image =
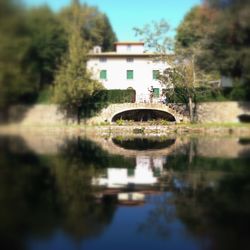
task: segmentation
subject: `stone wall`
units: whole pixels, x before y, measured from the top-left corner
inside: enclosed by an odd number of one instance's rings
[[[9,110],[9,122],[12,123],[20,123],[20,125],[22,125],[47,126],[64,124],[68,121],[65,118],[64,114],[58,110],[58,106],[56,105],[36,105],[32,106],[24,105],[15,105],[17,106],[12,106]]]
[[[76,120],[70,119],[66,119],[63,113],[59,111],[57,105],[37,105],[31,106],[17,105],[10,108],[9,113],[10,123],[19,123],[22,125],[35,125],[43,126],[62,125],[76,123]],[[239,122],[239,115],[250,115],[250,102],[209,102],[207,103],[201,103],[197,105],[197,109],[196,113],[197,121],[202,123],[211,122]],[[126,110],[133,109],[144,109],[142,108],[151,109],[155,109],[165,111],[171,114],[176,117],[177,122],[182,121],[187,121],[187,117],[184,117],[165,105],[161,104],[113,104],[108,107],[102,110],[99,115],[88,120],[88,124],[98,124],[106,121],[110,122],[113,116],[118,113]]]
[[[239,116],[244,115],[250,115],[250,102],[208,102],[204,103],[198,103],[196,113],[197,121],[202,123],[211,122],[239,122]]]

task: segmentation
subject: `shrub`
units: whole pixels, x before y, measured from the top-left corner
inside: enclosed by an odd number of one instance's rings
[[[124,125],[124,120],[122,119],[118,119],[117,121],[116,119],[116,124],[120,126]]]
[[[108,90],[101,90],[100,93],[103,97],[104,100],[108,103],[134,103],[135,101],[135,90],[131,89],[121,90],[123,89],[112,89]]]

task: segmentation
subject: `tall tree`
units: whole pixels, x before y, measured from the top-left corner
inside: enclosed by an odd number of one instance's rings
[[[89,111],[85,109],[89,107],[88,104],[96,91],[104,87],[98,82],[92,79],[90,74],[87,70],[86,65],[87,61],[87,57],[89,49],[81,35],[81,26],[84,21],[81,12],[80,7],[78,2],[73,2],[72,6],[73,14],[73,18],[71,22],[68,27],[69,37],[68,52],[56,76],[55,81],[55,86],[54,90],[55,100],[60,105],[61,109],[65,110],[68,116],[76,116],[78,124],[80,123],[81,117],[86,116],[83,111]]]
[[[87,4],[81,4],[74,1],[74,5],[79,5],[79,14],[82,19],[80,26],[80,31],[81,35],[84,40],[89,42],[90,47],[97,45],[101,46],[104,51],[112,50],[113,44],[117,39],[107,16],[99,11],[97,7],[88,6]],[[66,28],[66,29],[70,30],[71,21],[74,15],[73,4],[72,5],[63,9],[59,14],[61,20]]]
[[[9,105],[18,102],[22,98],[26,98],[30,95],[33,95],[37,90],[37,82],[31,66],[30,62],[26,60],[31,41],[25,19],[25,10],[13,0],[1,0],[0,5],[0,81],[0,109],[5,112]]]
[[[159,22],[154,22],[151,24],[146,25],[142,28],[135,28],[136,34],[142,37],[146,42],[149,48],[154,50],[156,52],[151,60],[161,60],[166,62],[171,66],[159,74],[159,79],[162,85],[167,89],[166,94],[168,99],[172,99],[173,100],[172,96],[177,96],[179,100],[186,104],[189,111],[190,119],[193,123],[194,119],[194,115],[195,107],[194,103],[198,94],[204,94],[205,89],[203,85],[207,85],[207,79],[203,72],[199,70],[196,66],[196,54],[194,50],[190,49],[181,50],[181,49],[176,50],[175,53],[170,53],[174,47],[173,43],[175,42],[166,34],[170,29],[170,28],[166,21],[162,20]]]
[[[196,6],[191,9],[186,15],[181,23],[177,29],[175,45],[175,53],[181,54],[185,57],[190,57],[188,56],[193,55],[195,60],[194,61],[196,68],[203,72],[203,79],[205,75],[208,80],[214,80],[219,77],[218,70],[216,70],[216,65],[211,61],[210,52],[206,46],[208,40],[216,26],[217,25],[215,21],[218,15],[218,11],[207,6]]]
[[[56,14],[51,11],[47,6],[43,6],[32,9],[27,10],[26,13],[27,24],[31,39],[31,44],[27,55],[27,59],[32,65],[34,72],[37,76],[39,84],[39,89],[41,89],[47,84],[51,84],[53,81],[56,68],[61,58],[65,53],[67,49],[67,41],[66,32],[62,24]]]
[[[236,87],[241,85],[243,98],[250,98],[250,75],[249,71],[250,63],[250,48],[249,50],[250,32],[249,18],[250,12],[250,4],[248,0],[236,1],[238,0],[206,0],[202,5],[193,9],[187,14],[177,31],[177,48],[197,50],[197,46],[199,53],[196,66],[209,73],[219,72],[222,75],[227,76],[233,79]]]

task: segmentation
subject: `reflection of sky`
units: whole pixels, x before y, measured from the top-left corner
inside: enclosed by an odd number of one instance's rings
[[[178,179],[174,177],[173,180],[173,186],[178,189],[188,188],[189,186],[189,184],[184,181],[180,179]]]
[[[77,246],[77,244],[70,236],[63,232],[59,230],[57,231],[55,231],[53,235],[52,235],[47,239],[32,239],[28,240],[27,247],[30,250],[68,250],[79,249]]]
[[[79,243],[74,242],[69,236],[61,232],[55,232],[53,236],[49,239],[42,240],[40,239],[30,240],[28,245],[30,250],[74,250],[78,249],[83,250],[102,250],[106,249],[111,250],[126,250],[130,249],[132,250],[141,249],[145,250],[150,249],[169,249],[173,250],[178,249],[183,249],[187,250],[196,249],[200,249],[201,242],[190,238],[185,229],[185,227],[178,218],[176,218],[174,214],[171,220],[166,221],[163,215],[159,215],[156,221],[151,221],[151,216],[157,208],[157,199],[167,198],[170,193],[165,193],[165,194],[150,196],[147,202],[144,206],[126,207],[128,206],[119,206],[116,211],[115,215],[111,224],[102,234],[95,238],[85,239],[79,240]],[[166,228],[170,233],[165,237],[159,234],[158,229],[159,227]],[[174,212],[175,210],[175,206],[169,204],[165,204]],[[143,225],[143,230],[139,228]]]

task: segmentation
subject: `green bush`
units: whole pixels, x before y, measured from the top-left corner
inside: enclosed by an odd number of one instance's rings
[[[197,88],[195,92],[196,98],[195,96],[195,101],[198,102],[210,102],[231,101],[249,101],[250,99],[250,84],[237,84],[233,87],[221,88],[217,89],[205,88]],[[168,92],[166,90],[167,101],[171,103],[187,103],[188,99],[187,98],[183,98],[183,93],[185,93],[185,90],[180,88],[176,88],[174,94],[170,96],[168,96]]]
[[[111,90],[107,90],[108,94],[108,102],[111,103],[134,103],[135,101],[135,90],[131,89],[122,90],[120,89],[113,89]]]
[[[195,101],[197,102],[201,102],[226,101],[245,101],[249,100],[249,96],[247,96],[248,91],[246,91],[246,87],[244,86],[236,86],[232,88],[226,87],[228,88],[222,88],[214,90],[209,88],[197,88],[196,91]],[[176,89],[175,93],[173,95],[169,96],[167,94],[167,101],[171,103],[183,103],[188,102],[188,99],[184,100],[182,96],[185,90],[181,89]]]
[[[101,89],[100,94],[103,95],[103,99],[105,99],[107,103],[134,103],[135,101],[135,90],[131,89],[121,90],[123,89],[112,89],[108,90],[102,90]]]
[[[124,120],[122,119],[118,119],[117,121],[116,119],[116,123],[119,127],[120,126],[124,125]]]

